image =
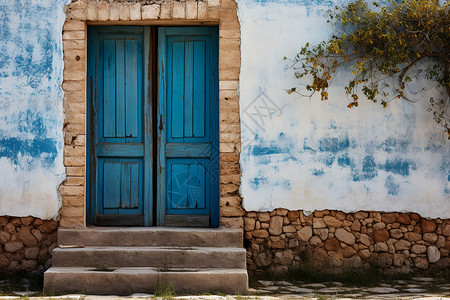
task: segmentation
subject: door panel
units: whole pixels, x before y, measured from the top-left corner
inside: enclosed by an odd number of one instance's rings
[[[89,27],[88,36],[88,82],[90,108],[89,153],[90,157],[88,166],[90,209],[90,223],[98,225],[151,225],[152,195],[151,189],[152,149],[152,132],[150,106],[148,100],[148,64],[149,30],[142,27]]]
[[[218,148],[218,122],[217,67],[218,49],[217,28],[204,27],[172,28],[159,28],[158,42],[159,60],[159,137],[160,145],[158,145],[159,173],[163,175],[158,178],[158,224],[172,226],[218,226],[218,211],[219,195],[218,191],[219,173],[218,157],[213,155],[213,149]]]

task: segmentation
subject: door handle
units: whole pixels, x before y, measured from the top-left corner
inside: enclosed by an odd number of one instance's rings
[[[162,131],[163,129],[162,118],[162,114],[160,114],[159,130]]]

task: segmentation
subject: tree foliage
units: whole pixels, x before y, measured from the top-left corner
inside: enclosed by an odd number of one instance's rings
[[[353,0],[352,2],[328,11],[328,21],[333,27],[333,33],[330,39],[315,45],[306,44],[293,60],[296,78],[306,78],[309,83],[302,89],[292,88],[287,92],[310,96],[319,92],[322,100],[328,100],[328,89],[343,68],[350,68],[353,74],[345,87],[345,91],[350,100],[348,108],[357,107],[363,94],[367,99],[387,107],[391,100],[403,98],[410,100],[405,93],[405,88],[412,79],[411,75],[418,63],[425,65],[427,77],[433,84],[433,88],[440,91],[440,97],[436,99],[430,98],[429,111],[433,112],[434,120],[442,126],[450,138],[449,117],[448,113],[450,93],[450,3],[440,4],[438,0],[390,0],[385,3],[374,2],[370,4],[363,0]]]

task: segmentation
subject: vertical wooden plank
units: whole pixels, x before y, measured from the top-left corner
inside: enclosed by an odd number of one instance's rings
[[[194,121],[193,128],[193,137],[205,137],[205,84],[209,84],[205,82],[205,41],[194,41],[194,55],[193,59],[194,63],[193,82],[193,117]]]
[[[86,224],[94,224],[95,220],[97,207],[96,203],[97,191],[97,186],[98,182],[96,177],[97,159],[95,149],[95,138],[98,129],[97,120],[98,115],[92,112],[96,111],[97,97],[97,75],[98,71],[97,66],[98,52],[98,40],[96,27],[88,27],[88,51],[87,56],[88,60],[87,67],[88,74],[87,79],[87,109],[86,109],[88,124],[86,134],[87,132],[87,142],[88,140],[86,151],[87,156],[86,173]]]
[[[126,98],[126,137],[138,137],[138,126],[139,118],[141,117],[138,113],[139,109],[138,108],[139,104],[138,103],[138,65],[137,40],[125,40],[125,55],[126,59],[125,78],[126,86],[125,90]]]
[[[158,98],[157,125],[159,125],[157,133],[157,175],[157,209],[156,216],[157,214],[156,223],[160,226],[165,225],[165,218],[167,205],[166,186],[167,163],[165,155],[165,148],[167,133],[166,118],[167,110],[166,108],[168,95],[167,91],[171,85],[169,81],[170,77],[167,76],[168,63],[167,50],[167,43],[166,28],[160,27],[158,30],[158,85],[159,89]]]
[[[131,189],[132,185],[131,184],[131,164],[129,163],[122,163],[121,166],[121,203],[120,208],[130,208]]]
[[[194,49],[192,41],[185,41],[185,54],[184,75],[185,73],[184,80],[184,132],[183,137],[193,137],[193,122],[197,121],[193,119],[193,99],[194,63]]]
[[[208,84],[211,88],[211,108],[210,112],[211,116],[211,136],[213,149],[219,150],[219,89],[218,70],[219,38],[218,27],[213,27],[209,29],[210,41],[210,49],[206,50],[210,52],[209,59],[210,63],[209,67],[212,75]],[[219,210],[220,198],[219,184],[220,172],[220,166],[219,155],[214,155],[215,151],[212,151],[211,164],[210,163],[211,184],[207,186],[207,193],[209,193],[211,198],[210,202],[211,204],[211,227],[218,227],[220,224]]]
[[[172,74],[167,74],[173,78],[171,90],[172,99],[171,100],[171,138],[183,138],[184,112],[184,62],[185,64],[184,55],[184,47],[185,43],[177,41],[178,42],[173,42],[172,49],[173,50],[172,57]]]
[[[143,140],[146,151],[145,152],[143,163],[138,170],[142,174],[137,180],[141,187],[138,197],[139,205],[142,205],[144,212],[144,220],[145,226],[149,226],[153,225],[153,216],[154,198],[153,187],[154,183],[153,176],[154,156],[154,140],[156,143],[155,134],[153,131],[153,115],[156,115],[156,101],[157,90],[156,77],[157,73],[156,46],[156,28],[145,27],[143,41],[142,50],[138,56],[138,62],[143,62],[143,66],[139,70],[138,83],[143,82],[143,97],[141,101],[142,92],[138,93],[139,97],[139,104],[144,113],[139,110],[140,118],[143,114],[144,129]],[[136,198],[133,196],[132,201]]]
[[[120,198],[121,194],[120,192],[121,186],[120,182],[121,178],[121,164],[117,162],[105,162],[103,170],[103,209],[119,208],[120,204]]]
[[[116,89],[116,138],[125,138],[125,57],[124,40],[116,40],[116,83],[115,81]],[[124,139],[120,139],[115,142],[124,142]]]
[[[139,207],[139,191],[142,189],[140,183],[139,168],[139,164],[137,163],[131,163],[130,165],[129,163],[130,171],[130,188],[131,186],[130,195],[130,206],[131,208],[135,208]]]
[[[104,95],[104,102],[103,125],[104,130],[103,137],[115,137],[116,135],[115,124],[116,126],[116,113],[115,94],[116,90],[115,86],[116,70],[115,65],[116,61],[115,54],[115,40],[104,40],[104,71],[103,69],[104,77],[103,85]]]

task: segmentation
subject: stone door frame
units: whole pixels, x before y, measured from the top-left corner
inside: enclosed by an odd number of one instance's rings
[[[87,25],[193,26],[212,25],[219,27],[219,117],[220,193],[220,208],[221,224],[225,226],[242,227],[244,211],[241,205],[241,199],[238,193],[240,182],[239,156],[240,152],[240,130],[239,101],[237,92],[240,68],[240,31],[235,0],[176,1],[171,0],[150,4],[145,3],[158,1],[112,2],[89,0],[75,0],[65,7],[66,19],[63,28],[64,71],[62,87],[65,93],[63,102],[65,115],[64,128],[64,162],[67,179],[58,187],[63,202],[60,211],[60,227],[86,227],[86,159],[87,107],[86,101],[87,55]]]

